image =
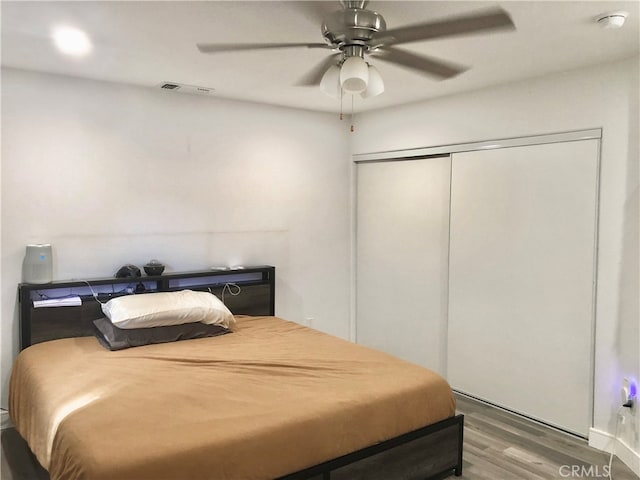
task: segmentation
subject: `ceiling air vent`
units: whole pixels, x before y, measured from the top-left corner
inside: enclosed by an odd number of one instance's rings
[[[163,82],[158,85],[160,89],[179,92],[180,93],[184,93],[202,95],[208,95],[213,94],[215,90],[213,88],[207,87],[198,86],[175,83],[176,82]]]

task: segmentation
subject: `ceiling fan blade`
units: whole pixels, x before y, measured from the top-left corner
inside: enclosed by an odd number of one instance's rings
[[[316,65],[301,78],[296,83],[297,86],[310,86],[319,85],[325,72],[332,66],[330,65],[336,64],[337,59],[342,53],[338,53],[333,55],[328,56]]]
[[[324,43],[250,43],[242,44],[220,43],[208,43],[206,44],[197,44],[198,50],[202,53],[217,53],[238,51],[270,49],[293,48],[305,47],[308,48],[327,48],[331,49],[332,47]]]
[[[396,48],[388,47],[383,47],[371,53],[381,60],[412,69],[424,74],[436,77],[440,79],[445,79],[453,77],[467,70],[467,67],[452,64],[437,60]]]
[[[496,30],[514,30],[515,26],[508,13],[498,8],[476,14],[456,17],[440,21],[418,24],[385,31],[373,40],[372,44],[386,46],[444,37],[468,34],[478,32]]]

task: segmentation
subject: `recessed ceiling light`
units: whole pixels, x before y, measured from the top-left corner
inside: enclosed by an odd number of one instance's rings
[[[604,28],[610,29],[621,28],[624,24],[628,14],[627,12],[614,12],[599,16],[595,21]]]
[[[91,41],[86,33],[78,29],[66,27],[60,27],[55,30],[53,36],[55,44],[60,51],[68,55],[81,56],[88,54],[91,51],[92,47]]]

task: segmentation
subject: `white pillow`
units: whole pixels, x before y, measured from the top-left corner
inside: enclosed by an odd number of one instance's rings
[[[165,292],[131,295],[115,298],[102,305],[103,312],[116,327],[124,329],[145,328],[199,322],[212,325],[220,325],[226,328],[231,328],[235,323],[235,319],[227,307],[214,295],[207,292],[199,292],[187,290],[172,292]]]

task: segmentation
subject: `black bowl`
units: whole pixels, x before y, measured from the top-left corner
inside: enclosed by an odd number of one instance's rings
[[[162,265],[146,265],[143,267],[145,272],[148,276],[157,276],[162,274],[166,266]]]

